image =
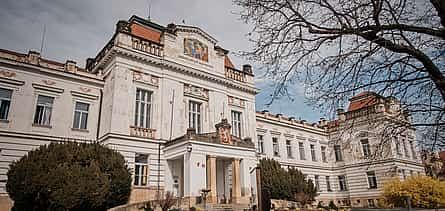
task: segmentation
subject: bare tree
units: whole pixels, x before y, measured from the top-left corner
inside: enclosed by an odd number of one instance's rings
[[[421,130],[432,131],[439,135],[433,135],[427,143],[436,146],[440,143],[444,146],[443,131],[445,131],[445,19],[445,0],[274,0],[234,0],[234,3],[242,8],[241,15],[243,20],[254,25],[250,38],[254,43],[254,50],[242,54],[251,60],[261,63],[266,76],[276,81],[273,98],[288,94],[296,79],[305,83],[306,95],[311,103],[319,108],[334,111],[350,97],[358,92],[370,90],[383,95],[396,96],[402,102],[402,108],[412,115],[414,126]]]

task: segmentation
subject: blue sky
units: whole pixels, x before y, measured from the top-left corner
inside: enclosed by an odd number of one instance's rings
[[[127,20],[132,14],[147,18],[150,4],[151,20],[162,25],[174,23],[198,26],[209,33],[219,41],[219,45],[233,52],[246,51],[253,47],[246,36],[250,31],[251,27],[240,20],[237,14],[238,8],[232,5],[231,0],[175,0],[97,0],[93,1],[87,0],[66,1],[38,0],[21,1],[13,0],[3,0],[0,10],[0,48],[27,53],[30,49],[40,51],[41,41],[44,24],[46,29],[45,43],[42,56],[48,58],[63,62],[68,59],[75,60],[80,66],[84,65],[86,58],[94,56],[102,48],[112,35],[115,29],[115,23],[122,19]],[[262,91],[257,95],[256,106],[258,111],[265,110],[307,120],[311,122],[317,121],[323,115],[318,111],[314,111],[312,107],[305,104],[304,91],[303,86],[299,84],[293,84],[291,99],[285,97],[275,100],[272,105],[268,105],[272,91],[272,82],[266,78],[261,78],[257,73],[256,86]],[[250,62],[231,53],[232,60],[237,67]],[[252,64],[255,69],[260,64]]]

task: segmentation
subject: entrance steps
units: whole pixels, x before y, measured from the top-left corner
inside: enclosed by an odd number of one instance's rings
[[[210,211],[242,211],[248,209],[248,205],[238,204],[212,204],[209,210]]]

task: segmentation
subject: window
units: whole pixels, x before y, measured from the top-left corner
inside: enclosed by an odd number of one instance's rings
[[[9,110],[11,101],[12,91],[7,89],[0,88],[0,119],[3,120],[7,120],[8,118]]]
[[[365,139],[361,140],[361,141],[363,153],[364,158],[369,158],[371,155],[371,151],[368,139]]]
[[[264,144],[263,135],[258,135],[258,152],[260,153],[264,153]]]
[[[321,146],[321,150],[322,160],[323,162],[327,162],[326,149],[326,147],[325,146]]]
[[[301,142],[299,142],[299,148],[300,160],[305,160],[305,159],[304,144]]]
[[[273,155],[275,156],[279,156],[279,150],[278,139],[275,137],[272,138],[273,146]]]
[[[319,175],[314,175],[314,177],[315,187],[317,191],[321,191],[320,190]]]
[[[39,125],[44,125],[49,126],[51,121],[51,117],[52,113],[54,99],[55,98],[46,96],[38,95],[37,103],[36,108],[34,119],[34,124]]]
[[[372,208],[375,207],[375,204],[373,199],[369,199],[367,200],[368,204],[368,207]]]
[[[136,95],[135,116],[135,121],[134,123],[136,127],[150,128],[151,116],[151,102],[152,92],[146,90],[138,89],[137,88]]]
[[[327,191],[331,192],[332,191],[330,183],[330,177],[328,176],[325,177],[326,181]]]
[[[135,159],[135,170],[134,181],[134,185],[139,186],[147,186],[148,184],[148,155],[144,154],[136,154]]]
[[[339,177],[338,175],[339,185],[340,191],[345,191],[347,190],[346,177],[345,175],[340,175]]]
[[[417,159],[416,152],[415,148],[414,143],[413,141],[409,141],[410,146],[411,150],[412,156],[413,159]]]
[[[373,171],[370,171],[368,172],[367,173],[368,186],[369,185],[368,187],[371,189],[373,189],[377,188],[377,184],[375,172]]]
[[[406,140],[404,139],[402,139],[402,142],[404,151],[405,157],[409,158],[410,156],[409,157],[409,152],[406,144]]]
[[[340,145],[334,145],[334,148],[336,161],[343,161],[341,147]]]
[[[315,146],[312,144],[310,144],[311,155],[312,161],[317,161],[315,151]]]
[[[402,154],[400,147],[400,143],[398,139],[396,138],[395,142],[396,140],[396,147],[395,145],[396,149],[397,155],[401,156]]]
[[[290,140],[286,140],[286,145],[287,157],[289,158],[293,158],[292,151],[291,141]]]
[[[241,112],[233,111],[231,112],[232,120],[232,135],[239,137],[241,137]]]
[[[196,102],[192,101],[189,101],[189,128],[194,128],[197,134],[201,133],[201,103]]]
[[[87,129],[88,114],[89,108],[89,104],[80,102],[76,102],[75,107],[74,115],[73,128],[80,129]]]
[[[402,176],[405,181],[407,177],[405,169],[401,169]]]

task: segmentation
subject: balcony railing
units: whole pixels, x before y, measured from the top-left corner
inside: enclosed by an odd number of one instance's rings
[[[225,77],[231,79],[242,82],[246,82],[247,80],[246,73],[243,72],[235,69],[229,68],[225,68]]]
[[[130,126],[130,136],[134,136],[153,139],[155,138],[155,129],[145,128],[134,126]]]
[[[159,44],[145,40],[137,38],[138,37],[132,37],[132,48],[141,51],[146,52],[146,53],[161,57],[163,54],[163,46]]]

